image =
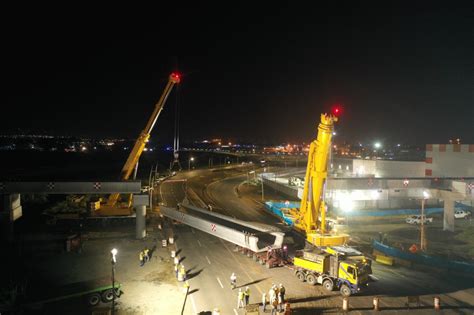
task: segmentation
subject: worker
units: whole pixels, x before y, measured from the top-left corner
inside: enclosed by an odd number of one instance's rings
[[[285,288],[280,282],[279,287],[279,291],[281,295],[282,303],[285,303]]]
[[[282,298],[281,291],[278,291],[277,298],[278,308],[278,312],[282,312],[283,310],[283,302]]]
[[[178,275],[179,269],[177,264],[174,265],[175,275],[177,279],[178,277]]]
[[[232,275],[230,277],[231,288],[234,289],[236,286],[236,277],[235,273],[232,273]]]
[[[245,305],[248,305],[249,304],[250,290],[248,286],[247,285],[244,292],[245,296]]]
[[[139,256],[140,266],[143,266],[144,264],[144,258],[143,251],[140,251]]]
[[[237,308],[245,307],[244,306],[244,293],[241,288],[239,288],[238,297],[238,303]]]
[[[178,256],[175,256],[174,259],[174,264],[177,265],[179,264],[179,260],[180,260]]]
[[[144,254],[143,255],[144,261],[145,263],[149,261],[149,249],[146,247],[143,251]]]
[[[267,303],[266,299],[266,295],[265,291],[262,295],[262,312],[264,312],[265,314],[266,310],[266,303]]]
[[[277,312],[278,302],[276,298],[275,296],[271,302],[271,315],[277,315]]]
[[[183,281],[187,280],[186,279],[186,271],[184,265],[181,264],[180,271],[181,276],[182,274]]]
[[[271,305],[271,301],[275,298],[275,292],[273,286],[272,286],[269,291],[268,294],[270,303]]]

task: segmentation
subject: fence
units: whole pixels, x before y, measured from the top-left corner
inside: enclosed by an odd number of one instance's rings
[[[410,261],[414,263],[425,265],[450,271],[463,272],[469,274],[474,274],[474,265],[466,262],[448,260],[439,257],[435,257],[422,254],[414,254],[407,252],[405,252],[381,243],[375,240],[373,242],[373,248],[378,251],[386,255],[404,260]]]

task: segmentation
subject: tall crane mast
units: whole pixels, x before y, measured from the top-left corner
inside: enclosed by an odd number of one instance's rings
[[[338,121],[339,108],[334,108],[332,114],[321,114],[321,120],[318,127],[317,139],[310,144],[307,168],[305,178],[303,194],[300,207],[294,214],[296,218],[295,223],[296,228],[305,232],[307,241],[316,246],[331,246],[342,245],[346,243],[350,236],[343,234],[335,235],[326,230],[326,217],[327,207],[324,198],[324,193],[327,176],[327,168],[329,156],[331,148],[331,143],[334,127],[334,123]]]
[[[159,100],[156,104],[153,112],[148,121],[146,126],[140,134],[135,143],[133,148],[124,165],[121,171],[120,178],[122,180],[128,180],[138,162],[141,155],[150,137],[151,132],[174,85],[180,83],[180,75],[176,73],[172,73],[169,77],[167,84]],[[110,207],[114,207],[119,199],[119,193],[115,193],[110,195],[105,206]]]

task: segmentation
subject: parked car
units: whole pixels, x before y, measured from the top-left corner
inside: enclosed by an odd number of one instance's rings
[[[455,209],[454,216],[457,219],[469,219],[472,213],[466,210],[459,209]]]
[[[406,218],[406,223],[411,224],[421,224],[422,220],[422,216],[420,215],[412,215]],[[425,216],[427,215],[423,216],[423,223],[431,223],[433,222],[433,218],[431,217],[427,217]]]

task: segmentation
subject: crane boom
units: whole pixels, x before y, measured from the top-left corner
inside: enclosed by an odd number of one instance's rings
[[[296,213],[295,227],[305,232],[307,240],[311,243],[318,246],[343,245],[347,240],[349,235],[340,235],[328,234],[326,230],[326,205],[324,201],[324,192],[327,176],[327,168],[329,155],[331,147],[331,142],[334,126],[338,119],[335,115],[329,114],[321,114],[321,121],[318,127],[318,132],[317,139],[310,144],[303,194],[300,208]],[[319,216],[321,216],[321,220],[319,222]]]
[[[159,100],[156,104],[153,112],[148,121],[146,126],[140,134],[135,143],[133,148],[124,165],[121,171],[120,178],[122,180],[127,180],[132,173],[141,155],[150,136],[150,134],[158,118],[169,95],[174,85],[180,82],[180,78],[179,74],[173,73],[169,77],[168,82]],[[110,195],[107,202],[107,206],[114,206],[117,202],[119,196],[118,192]]]

